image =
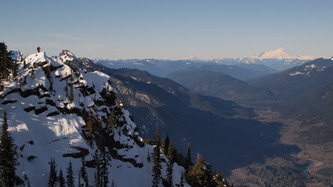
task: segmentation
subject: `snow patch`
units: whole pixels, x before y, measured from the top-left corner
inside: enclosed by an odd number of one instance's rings
[[[304,67],[308,69],[313,69],[317,67],[315,64],[311,64],[313,65],[308,65]]]
[[[20,124],[16,126],[16,131],[20,132],[24,131],[28,131],[29,130],[26,124]]]
[[[289,75],[291,76],[304,75],[305,73],[298,71],[294,73],[290,73]]]
[[[138,62],[133,62],[134,65],[141,65],[141,66],[145,64]]]

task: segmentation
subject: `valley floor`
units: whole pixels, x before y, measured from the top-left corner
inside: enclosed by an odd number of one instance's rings
[[[286,185],[301,186],[329,186],[333,184],[333,142],[331,141],[320,143],[307,142],[302,135],[309,130],[310,126],[304,126],[301,121],[293,119],[284,119],[279,112],[266,108],[264,109],[257,109],[258,118],[257,119],[263,122],[279,122],[284,124],[280,132],[281,137],[280,141],[282,144],[295,145],[301,148],[299,152],[286,157],[266,158],[265,163],[253,163],[252,165],[233,170],[230,178],[236,185],[261,186],[273,185],[282,186]],[[311,125],[311,128],[325,125],[327,124],[321,123]]]

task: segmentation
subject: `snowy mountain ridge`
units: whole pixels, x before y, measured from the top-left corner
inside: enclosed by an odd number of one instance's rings
[[[204,60],[193,56],[188,57],[182,60],[173,60],[151,59],[121,59],[117,60],[99,59],[95,59],[94,62],[113,69],[127,68],[132,69],[137,69],[146,71],[156,76],[162,77],[166,77],[174,72],[193,69],[197,69],[218,71],[226,74],[241,80],[250,79],[254,77],[285,70],[297,66],[314,59],[318,57],[296,55],[283,48],[278,48],[280,49],[272,50],[251,57],[237,58],[208,59]]]
[[[267,59],[280,59],[278,60],[285,59],[290,59],[307,60],[312,60],[316,58],[317,57],[308,56],[304,56],[296,55],[287,50],[283,48],[279,48],[275,50],[271,50],[264,52],[261,53],[261,54],[250,57],[256,59],[262,59],[260,60]]]
[[[65,63],[76,59],[75,55],[67,51],[63,51],[59,57],[53,58],[48,57],[45,52],[38,53],[30,55],[24,59],[19,59],[19,70],[18,75],[14,80],[3,82],[4,87],[0,92],[1,115],[6,110],[9,126],[9,130],[17,145],[18,159],[19,164],[16,168],[16,174],[32,186],[46,186],[48,182],[51,158],[55,160],[57,172],[61,169],[65,173],[69,162],[72,163],[75,181],[79,181],[78,176],[81,165],[81,157],[85,157],[90,185],[94,184],[95,169],[93,164],[96,150],[106,146],[106,151],[109,155],[109,181],[118,186],[151,186],[153,163],[147,160],[148,154],[153,153],[153,145],[145,144],[139,135],[135,124],[131,119],[131,115],[127,110],[116,105],[116,100],[109,76],[98,71],[92,72],[74,69]],[[175,163],[173,170],[173,185],[180,184],[184,169]],[[162,178],[166,178],[166,163],[162,161]],[[114,121],[114,125],[110,127],[110,115]],[[91,126],[91,121],[95,122],[99,126]],[[162,159],[167,160],[165,155],[161,154]]]
[[[332,64],[333,58],[330,59],[329,60],[328,58],[326,63],[308,63],[303,65],[305,66],[299,66],[292,69],[290,69],[294,71],[295,72],[290,72],[289,75],[292,76],[304,75],[309,76],[314,73],[318,72],[322,72],[326,70],[328,68],[332,68]]]

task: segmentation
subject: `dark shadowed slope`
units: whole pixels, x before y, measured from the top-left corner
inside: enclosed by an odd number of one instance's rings
[[[211,96],[217,97],[223,99],[235,101],[242,102],[252,101],[265,99],[266,100],[270,99],[274,99],[274,95],[266,89],[251,85],[246,82],[237,79],[219,72],[208,71],[204,70],[194,70],[192,71],[181,71],[173,73],[168,76],[169,78],[190,89],[201,94]]]

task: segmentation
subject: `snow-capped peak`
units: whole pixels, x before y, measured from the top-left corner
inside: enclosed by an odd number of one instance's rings
[[[279,48],[275,50],[271,50],[269,51],[263,52],[259,55],[254,56],[251,58],[260,59],[281,59],[293,59],[308,60],[313,59],[316,57],[306,56],[302,56],[296,55],[287,50],[283,48]]]
[[[24,61],[27,65],[30,64],[29,67],[33,67],[39,65],[43,66],[47,64],[51,64],[53,66],[58,67],[63,65],[64,64],[63,61],[59,60],[61,61],[48,57],[44,51],[40,51],[42,52],[35,53],[30,55],[26,57]]]
[[[22,179],[27,186],[47,186],[50,169],[49,163],[52,158],[57,162],[56,172],[63,171],[68,167],[68,163],[72,164],[75,182],[80,180],[79,172],[82,165],[81,158],[85,158],[87,163],[96,163],[98,150],[102,148],[107,153],[106,160],[109,173],[104,174],[115,186],[151,186],[153,163],[146,158],[153,153],[153,145],[145,144],[139,134],[135,124],[132,120],[129,112],[124,108],[116,106],[116,99],[111,85],[112,79],[107,75],[98,71],[90,72],[72,68],[62,60],[76,57],[67,50],[62,52],[60,56],[65,58],[49,58],[43,51],[28,56],[23,61],[18,62],[19,70],[16,78],[3,82],[3,87],[0,91],[0,124],[3,110],[7,112],[9,131],[17,148],[18,156],[17,160],[16,175]],[[173,167],[173,186],[178,186],[184,172],[184,168],[175,163]],[[95,185],[96,166],[92,164],[86,168],[89,186]],[[161,177],[166,178],[167,168],[166,164],[167,160],[165,154],[160,155],[166,161],[161,162]],[[112,119],[112,124],[107,120]],[[132,180],[123,180],[127,178]]]
[[[71,61],[77,58],[76,57],[76,56],[68,50],[66,48],[65,50],[61,50],[63,51],[59,54],[58,60],[59,59],[63,62],[67,61]]]

